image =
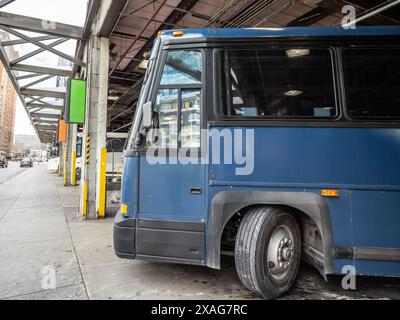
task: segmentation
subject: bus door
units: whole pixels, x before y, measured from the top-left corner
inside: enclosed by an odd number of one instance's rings
[[[165,52],[162,61],[164,66],[160,68],[160,73],[157,87],[152,98],[153,108],[153,128],[148,132],[145,145],[140,159],[139,188],[139,201],[136,246],[137,254],[198,261],[204,260],[204,254],[205,185],[206,167],[201,162],[201,124],[203,97],[203,55],[201,51],[191,50]]]

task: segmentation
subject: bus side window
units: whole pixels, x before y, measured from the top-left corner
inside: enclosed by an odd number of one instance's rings
[[[199,51],[168,51],[166,61],[158,90],[154,107],[154,118],[153,125],[157,122],[156,128],[147,137],[146,146],[167,149],[177,149],[181,147],[194,148],[200,148],[200,120],[201,108],[202,78],[202,53]]]
[[[400,119],[400,98],[399,94],[400,86],[400,48],[393,47],[387,48],[381,47],[379,48],[350,48],[344,50],[344,66],[346,85],[348,112],[349,116],[354,119]]]
[[[329,49],[293,48],[286,48],[282,49],[229,49],[220,52],[219,57],[221,71],[220,75],[222,115],[233,117],[259,117],[312,118],[331,118],[336,117],[338,113],[336,105],[333,68],[331,53]]]

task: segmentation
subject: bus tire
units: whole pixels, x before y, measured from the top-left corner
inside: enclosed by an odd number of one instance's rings
[[[260,206],[251,209],[244,217],[239,227],[235,244],[235,263],[237,272],[240,279],[244,286],[251,291],[267,299],[277,298],[287,292],[292,286],[296,278],[300,262],[301,254],[301,236],[298,224],[292,215],[286,210],[280,207],[266,206]]]

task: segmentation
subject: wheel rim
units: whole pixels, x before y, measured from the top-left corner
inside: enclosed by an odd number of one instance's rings
[[[295,263],[294,259],[296,247],[295,246],[293,233],[290,227],[285,224],[281,224],[275,228],[271,235],[267,248],[266,260],[265,262],[267,270],[268,270],[273,278],[278,281],[284,279],[290,272],[292,268]]]

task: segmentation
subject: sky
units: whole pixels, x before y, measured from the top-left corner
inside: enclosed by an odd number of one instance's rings
[[[87,0],[17,0],[0,10],[2,11],[37,18],[79,26],[83,26],[86,14]],[[14,134],[35,134],[34,130],[23,106],[17,97],[15,124],[15,130]],[[43,66],[53,67],[57,66],[58,57],[52,53],[45,52],[23,62],[27,64],[37,64]],[[76,42],[71,40],[63,44],[54,48],[73,56],[75,52]],[[23,55],[37,49],[35,45],[28,44],[26,45],[13,46],[19,53],[19,55]],[[55,87],[55,79],[41,83],[41,87]],[[20,80],[20,86],[26,83]],[[31,35],[36,35],[28,32],[22,32]],[[39,88],[39,84],[38,86],[34,88]]]

